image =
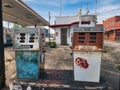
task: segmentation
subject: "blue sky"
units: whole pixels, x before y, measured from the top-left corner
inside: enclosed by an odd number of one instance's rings
[[[96,9],[97,13],[97,17],[98,23],[102,23],[102,21],[113,16],[120,15],[120,2],[119,0],[61,0],[62,2],[61,9],[62,7],[62,16],[67,16],[76,15],[78,11],[79,7],[80,8],[82,9],[82,13],[85,14],[87,6],[87,4],[88,2],[89,14],[95,14],[96,1],[97,1],[97,7]],[[41,16],[47,20],[48,22],[48,15],[49,17],[48,13],[50,10],[51,16],[51,24],[54,24],[54,21],[56,16],[60,16],[60,0],[21,0],[34,10]]]
[[[96,12],[97,10],[98,23],[101,23],[103,19],[104,20],[108,18],[116,15],[120,15],[120,1],[118,0],[61,0],[62,2],[62,6],[61,4],[62,10],[62,16],[67,16],[76,15],[79,8],[83,9],[82,10],[82,13],[85,14],[87,6],[87,4],[88,2],[89,14],[95,14],[96,1],[97,1],[97,5]],[[60,15],[60,0],[23,0],[24,2],[39,14],[44,18],[47,20],[48,20],[48,13],[50,10],[51,16],[51,24],[53,24],[55,19],[55,17]]]

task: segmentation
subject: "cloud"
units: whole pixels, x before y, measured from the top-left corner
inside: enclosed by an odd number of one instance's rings
[[[62,0],[62,3],[65,4],[74,4],[84,1],[82,0],[68,0],[70,1],[66,0]]]
[[[120,3],[116,0],[96,0],[97,2],[97,19],[98,23],[102,23],[103,21],[104,20],[105,20],[111,17],[118,15],[120,15]],[[90,11],[91,14],[95,14],[95,8],[91,8]],[[90,7],[92,7],[91,5]],[[116,3],[116,1],[117,1],[117,2]]]
[[[97,0],[97,4],[99,7],[102,6],[109,5],[113,4],[116,0]]]
[[[99,7],[98,7],[97,11],[101,12],[105,12],[114,10],[120,8],[120,5],[109,4],[107,5],[103,6],[105,5],[103,5]]]
[[[86,10],[87,2],[89,5],[88,4],[89,10],[91,14],[95,14],[95,1],[97,1],[97,10],[98,22],[102,23],[101,22],[101,21],[106,19],[112,16],[119,15],[120,15],[120,9],[118,12],[117,9],[120,8],[120,3],[118,2],[116,3],[117,0],[61,0],[62,2],[62,15],[68,16],[75,15],[76,15],[79,8],[82,8],[82,13],[85,14]],[[50,10],[51,14],[51,23],[54,23],[55,17],[60,15],[60,0],[23,0],[23,1],[39,14],[44,18],[47,20],[48,20],[48,13]]]
[[[28,3],[32,1],[34,4],[35,5],[40,5],[41,8],[41,4],[43,6],[47,6],[45,7],[49,6],[53,6],[54,8],[54,6],[58,7],[59,3],[58,0],[51,0],[53,1],[49,0],[23,0],[27,3],[28,1]]]
[[[110,2],[106,2],[102,4],[101,5],[101,6],[97,8],[97,12],[98,20],[99,23],[102,23],[102,21],[114,16],[119,15],[120,15],[120,5],[116,3],[113,2],[116,0],[110,0]],[[106,5],[105,6],[105,4],[106,4]]]

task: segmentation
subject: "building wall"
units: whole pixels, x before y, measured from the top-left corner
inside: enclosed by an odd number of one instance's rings
[[[115,27],[113,28],[117,29],[120,29],[120,21],[119,21],[115,23]]]
[[[119,22],[120,22],[120,16],[116,16],[116,20],[114,21]]]
[[[120,28],[116,30],[116,40],[119,40],[120,42]]]
[[[55,36],[56,37],[56,44],[61,44],[61,28],[67,28],[67,44],[69,44],[71,46],[72,45],[72,35],[73,35],[73,28],[76,27],[76,25],[70,26],[69,27],[57,27],[57,28],[55,28],[55,34],[57,34]],[[56,36],[57,35],[57,36]]]
[[[57,33],[58,33],[58,36],[56,36],[56,42],[57,44],[61,44],[61,28],[67,28],[67,44],[72,45],[71,38],[72,40],[73,27],[76,27],[76,25],[68,26],[70,25],[66,26],[58,27],[54,28]],[[80,21],[79,20],[79,17],[77,16],[59,16],[61,17],[56,17],[55,22],[56,20],[55,24],[58,25],[60,25],[65,24],[63,25],[67,24],[70,24],[76,22]],[[78,25],[77,24],[77,26],[78,26]]]
[[[107,31],[112,30],[120,28],[120,16],[114,16],[116,17],[112,17],[108,19],[103,22],[103,27],[104,25],[105,31]]]
[[[70,34],[69,36],[70,32],[69,27],[59,27],[55,28],[55,34],[56,40],[56,44],[61,44],[61,28],[67,28],[67,44],[69,44]]]
[[[115,40],[115,32],[114,31],[110,31],[109,34],[109,38],[107,39],[111,40]]]
[[[73,27],[70,27],[70,36],[68,40],[69,41],[69,45],[72,46],[72,39],[73,31]]]
[[[107,40],[107,35],[108,34],[104,33],[104,40]]]
[[[111,40],[115,40],[119,37],[120,37],[120,34],[116,34],[120,32],[116,32],[120,29],[120,16],[114,16],[116,17],[112,17],[104,21],[103,24],[105,32],[105,39]],[[117,38],[116,37],[117,35]]]
[[[116,40],[116,35],[114,30],[106,32],[105,31],[104,38],[104,39],[108,40],[112,40],[112,41]]]
[[[95,23],[93,22],[91,22],[91,25],[85,24],[86,25],[81,25],[78,27],[94,27],[95,25]]]
[[[79,23],[79,27],[95,27],[95,24],[96,20],[95,22],[96,18],[95,16],[88,16],[84,15],[86,16],[81,16],[80,19]],[[89,24],[82,24],[83,21],[89,21],[87,22],[91,21],[90,22]]]
[[[112,30],[115,24],[115,17],[111,17],[113,18],[110,18],[106,20],[103,22],[103,27],[104,25],[105,31],[107,31]]]
[[[56,18],[55,22],[56,20],[55,24],[70,24],[74,22],[77,22],[79,20],[77,16],[59,16],[61,17],[56,17]]]
[[[67,32],[67,43],[70,44],[71,40],[71,34],[70,36],[71,32],[71,27],[68,27]]]
[[[61,44],[61,38],[60,40],[61,36],[61,33],[60,28],[55,28],[55,36],[56,44]]]
[[[56,32],[56,36],[57,34],[56,38],[56,42],[57,44],[61,44],[61,28],[67,28],[67,45],[68,43],[71,47],[72,45],[72,41],[73,31],[74,27],[95,27],[96,18],[95,15],[93,15],[89,16],[91,15],[87,16],[89,15],[84,15],[80,17],[79,18],[76,14],[76,16],[64,16],[56,17],[55,21],[57,21],[55,23],[56,27],[54,28]],[[87,23],[86,22],[90,22],[89,24],[85,24]],[[58,27],[57,25],[62,25]],[[83,22],[85,22],[86,23],[82,23]],[[74,23],[77,22],[79,23]],[[70,24],[73,23],[75,24]]]

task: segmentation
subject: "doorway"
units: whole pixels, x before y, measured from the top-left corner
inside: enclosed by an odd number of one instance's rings
[[[67,45],[67,28],[61,28],[61,45]]]

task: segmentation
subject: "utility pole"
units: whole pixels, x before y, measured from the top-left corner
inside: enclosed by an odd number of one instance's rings
[[[3,27],[2,20],[3,22],[2,17],[2,0],[0,0],[0,88],[1,90],[4,86],[5,88],[5,67],[4,56],[4,52],[3,39]]]
[[[86,15],[88,15],[89,11],[88,6],[88,2],[87,4]]]
[[[62,0],[60,0],[60,17],[62,14]]]
[[[95,0],[95,15],[97,15],[97,0]]]
[[[95,21],[97,24],[97,0],[95,0]]]
[[[8,30],[9,28],[9,21],[7,22],[8,26]]]
[[[50,14],[50,10],[49,13],[49,46],[50,44],[50,17],[51,19]]]

